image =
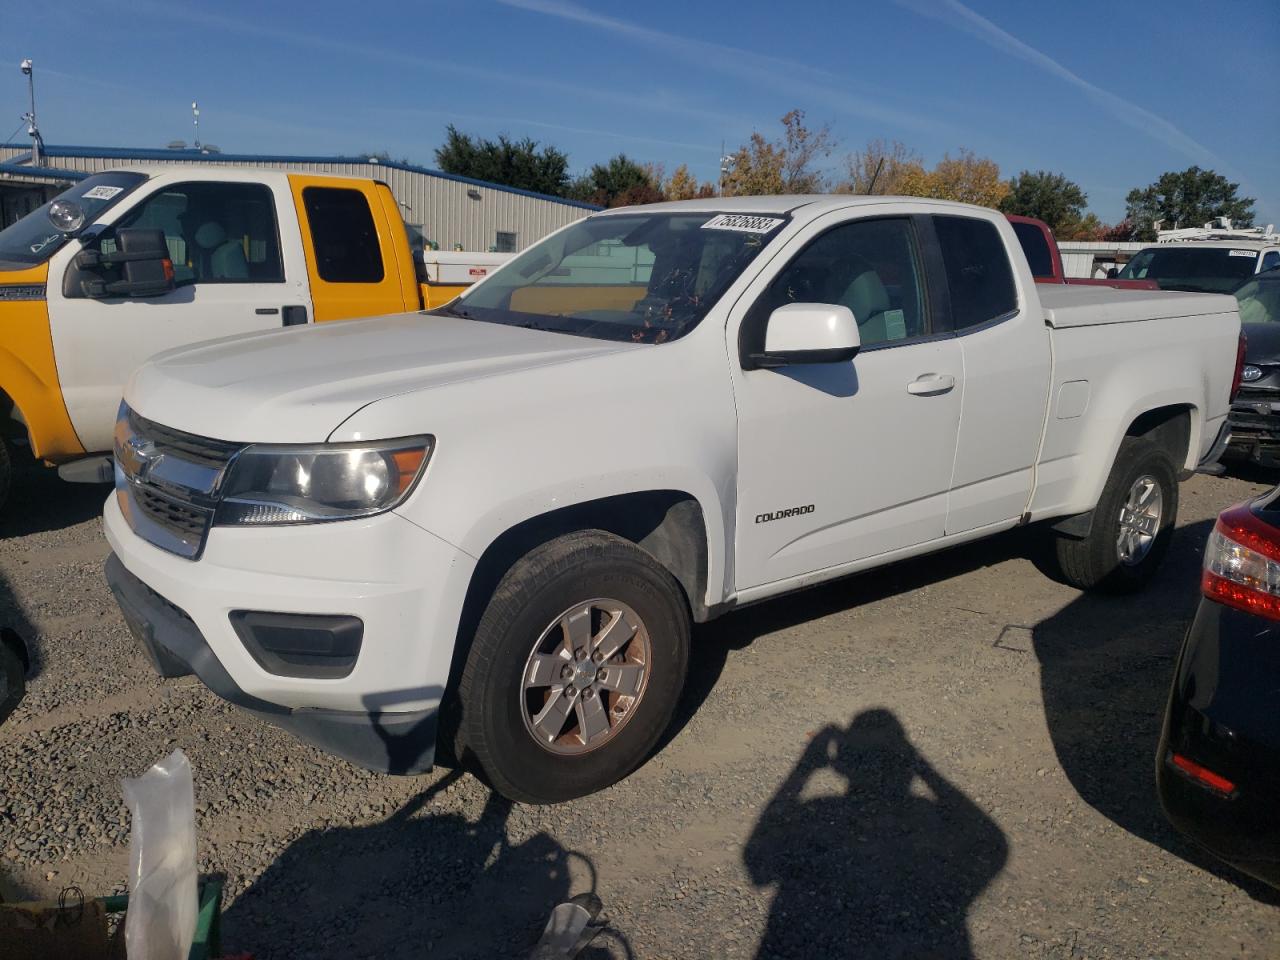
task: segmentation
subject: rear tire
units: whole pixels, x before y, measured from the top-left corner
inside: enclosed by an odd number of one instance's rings
[[[1176,520],[1178,501],[1178,485],[1175,467],[1162,447],[1145,438],[1126,438],[1122,443],[1095,510],[1089,535],[1082,539],[1059,534],[1056,543],[1057,564],[1065,580],[1076,587],[1122,593],[1140,590],[1155,574],[1169,546]]]
[[[670,723],[687,674],[691,616],[683,592],[670,573],[632,543],[600,530],[568,534],[532,550],[514,565],[498,585],[480,621],[459,685],[461,739],[495,790],[511,799],[529,803],[557,803],[598,791],[622,779],[646,759]]]

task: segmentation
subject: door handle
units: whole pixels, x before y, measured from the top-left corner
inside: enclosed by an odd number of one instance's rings
[[[283,326],[300,325],[305,325],[308,321],[306,307],[303,305],[291,305],[283,307]]]
[[[260,307],[255,309],[255,315],[266,316],[279,314],[279,309],[275,307]]]
[[[928,396],[943,394],[954,388],[956,381],[953,375],[929,373],[920,375],[917,379],[907,384],[907,392],[913,395]]]

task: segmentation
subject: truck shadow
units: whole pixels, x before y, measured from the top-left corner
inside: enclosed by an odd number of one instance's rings
[[[13,470],[9,499],[0,510],[0,539],[23,536],[59,530],[101,517],[104,503],[111,488],[109,484],[69,483],[60,479],[55,470],[35,461],[28,450],[9,447]]]
[[[794,594],[759,604],[695,627],[690,654],[689,675],[672,723],[660,743],[659,750],[671,741],[688,724],[715,687],[732,652],[746,648],[761,636],[969,573],[1008,560],[1028,556],[1034,545],[1024,530],[1001,535],[920,558],[844,578]]]
[[[479,819],[471,822],[459,812],[432,811],[433,801],[463,775],[452,770],[382,822],[366,826],[315,828],[294,841],[223,914],[223,942],[236,951],[251,951],[257,959],[366,956],[389,960],[436,956],[457,958],[521,957],[530,954],[553,907],[581,891],[584,882],[571,879],[570,864],[575,861],[595,891],[596,871],[591,859],[565,848],[545,831],[513,843],[508,826],[513,804],[492,792]],[[588,960],[630,956],[624,937],[615,932],[580,955]],[[607,945],[608,939],[624,948],[616,952]]]
[[[1205,520],[1177,530],[1159,576],[1141,593],[1128,596],[1082,595],[1034,627],[1031,640],[1040,666],[1042,696],[1048,729],[1061,767],[1074,789],[1086,803],[1128,832],[1242,888],[1250,896],[1268,903],[1280,903],[1280,894],[1204,853],[1180,835],[1164,819],[1155,790],[1156,753],[1177,656],[1200,599],[1199,583],[1203,546],[1215,521]]]
[[[1280,903],[1279,894],[1206,854],[1176,833],[1163,817],[1155,790],[1155,755],[1177,654],[1199,600],[1199,575],[1203,546],[1214,521],[1205,520],[1177,530],[1159,576],[1146,590],[1136,595],[1114,596],[1081,593],[1063,609],[1031,627],[1033,651],[1039,662],[1043,709],[1055,753],[1067,780],[1086,803],[1126,831],[1238,886],[1259,901]],[[714,688],[729,657],[762,636],[1014,558],[1026,558],[1045,569],[1042,542],[1034,530],[1013,532],[833,583],[724,617],[695,630],[688,683],[665,746],[690,720]],[[1003,635],[1012,624],[994,631],[993,642]]]
[[[828,727],[818,732],[762,813],[744,849],[743,858],[754,884],[777,888],[757,955],[760,959],[796,955],[830,958],[932,957],[962,960],[973,956],[967,925],[968,908],[1002,869],[1008,857],[1009,844],[997,823],[944,777],[916,749],[892,711],[872,708],[855,716],[847,728]],[[826,770],[825,781],[813,789],[813,781]]]

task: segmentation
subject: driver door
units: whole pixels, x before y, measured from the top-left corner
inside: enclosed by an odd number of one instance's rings
[[[937,307],[942,293],[929,287],[919,235],[928,226],[913,216],[853,219],[844,212],[819,221],[792,244],[792,257],[771,279],[764,277],[746,297],[739,343],[748,351],[776,307],[791,302],[835,303],[850,307],[858,324],[862,347],[852,362],[804,364],[768,369],[734,371],[739,430],[736,586],[739,591],[803,577],[943,537],[964,383],[960,345],[941,324],[948,312]]]
[[[143,198],[84,246],[109,252],[114,246],[114,231],[125,226],[162,229],[174,265],[175,289],[158,297],[93,299],[59,282],[49,284],[50,323],[60,384],[72,423],[86,452],[110,450],[114,421],[124,385],[134,369],[155,353],[205,340],[281,327],[291,305],[310,306],[301,262],[286,264],[279,232],[278,204],[291,202],[286,188],[278,193],[264,182],[229,180],[225,182],[197,181],[167,185]],[[52,276],[63,277],[81,245],[71,243],[54,258]]]

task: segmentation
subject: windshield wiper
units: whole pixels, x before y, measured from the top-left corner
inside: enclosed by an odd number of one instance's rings
[[[472,320],[477,319],[471,314],[462,308],[456,307],[451,304],[447,304],[437,308],[438,312],[464,319]]]

